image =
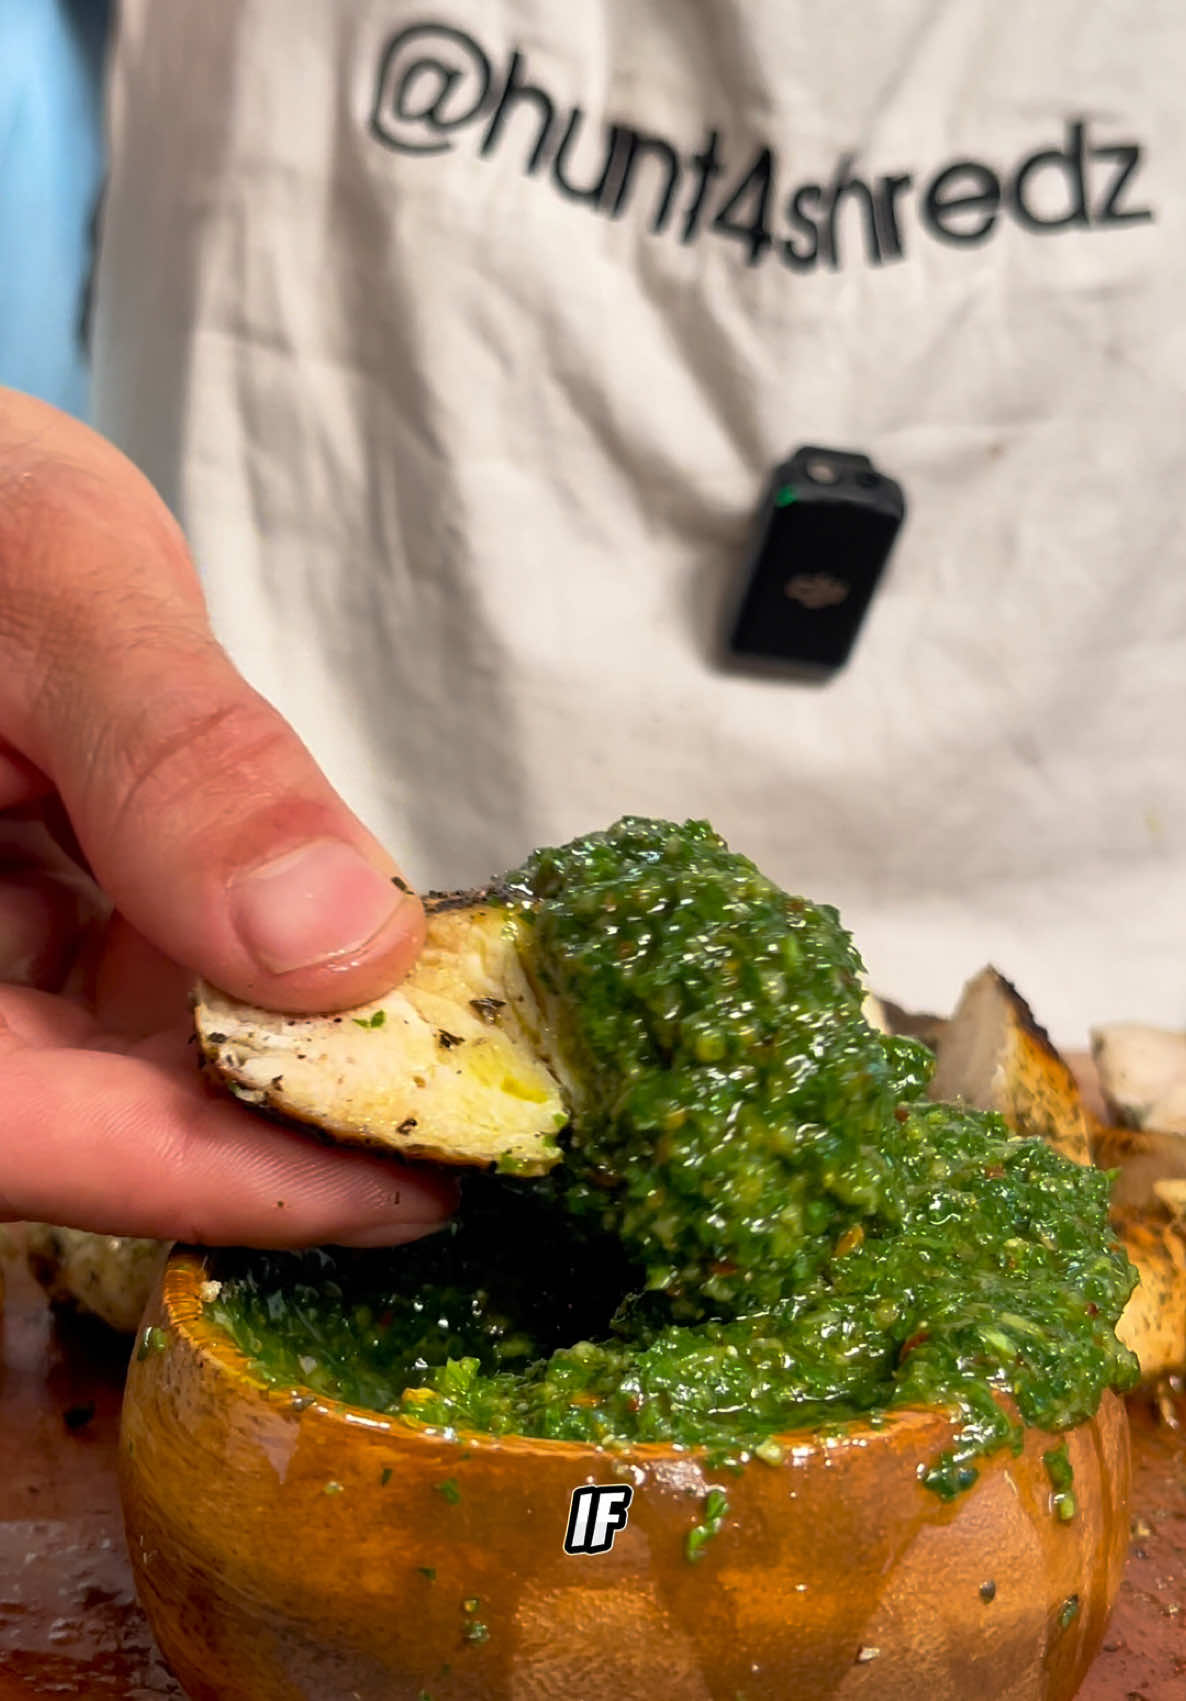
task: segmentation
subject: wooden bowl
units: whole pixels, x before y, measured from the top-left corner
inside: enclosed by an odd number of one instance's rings
[[[295,1410],[291,1393],[261,1385],[224,1332],[203,1318],[198,1285],[211,1274],[210,1260],[185,1251],[173,1256],[146,1319],[155,1331],[132,1357],[120,1451],[124,1508],[138,1588],[166,1658],[195,1701],[727,1701],[897,1701],[1062,1701],[1075,1693],[1099,1645],[1120,1578],[1127,1544],[1128,1435],[1123,1403],[1108,1394],[1095,1420],[1065,1435],[1079,1511],[1068,1523],[1056,1518],[1042,1452],[1064,1439],[1029,1431],[1019,1457],[1006,1448],[982,1463],[978,1484],[948,1504],[923,1487],[916,1472],[950,1442],[953,1424],[939,1411],[906,1412],[828,1439],[807,1432],[788,1438],[782,1463],[713,1471],[700,1455],[648,1444],[618,1456],[583,1445],[525,1439],[432,1437],[402,1422],[315,1397]],[[604,1554],[564,1552],[572,1491],[582,1484],[630,1484],[628,1522]],[[729,1511],[694,1563],[685,1548],[712,1485],[724,1489]]]

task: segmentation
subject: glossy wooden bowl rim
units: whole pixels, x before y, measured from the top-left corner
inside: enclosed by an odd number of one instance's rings
[[[700,1462],[720,1456],[718,1450],[702,1444],[626,1441],[619,1445],[426,1426],[394,1413],[383,1413],[322,1394],[301,1385],[292,1385],[310,1398],[299,1410],[303,1420],[311,1415],[341,1428],[386,1433],[405,1445],[448,1443],[516,1456],[546,1453],[548,1457],[586,1463],[591,1454],[645,1464],[676,1459]],[[161,1316],[199,1361],[211,1367],[240,1393],[280,1409],[278,1394],[289,1400],[291,1385],[269,1384],[251,1370],[250,1360],[223,1327],[206,1316],[199,1284],[218,1277],[211,1267],[222,1249],[178,1245],[171,1251],[161,1279]],[[838,1449],[866,1449],[913,1429],[920,1435],[920,1461],[948,1445],[961,1424],[960,1408],[955,1405],[891,1408],[875,1419],[837,1419],[835,1433],[812,1426],[770,1435],[793,1459]],[[986,1460],[1011,1445],[1007,1440],[982,1457]],[[1075,1428],[1081,1428],[1098,1420],[1098,1411]],[[1017,1415],[1010,1402],[1003,1401],[1011,1416]],[[146,1315],[151,1325],[152,1305]]]

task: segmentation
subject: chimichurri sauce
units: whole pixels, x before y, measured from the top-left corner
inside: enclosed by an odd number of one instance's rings
[[[925,1099],[932,1057],[917,1043],[880,1036],[861,1017],[860,962],[834,910],[783,893],[704,825],[627,819],[610,830],[537,855],[502,884],[503,900],[529,917],[529,969],[551,1006],[579,1084],[562,1165],[541,1181],[474,1175],[454,1225],[423,1243],[383,1253],[236,1254],[211,1309],[267,1381],[306,1388],[436,1427],[615,1443],[666,1441],[708,1445],[717,1455],[778,1457],[773,1435],[907,1406],[953,1404],[963,1413],[958,1445],[929,1469],[929,1486],[949,1495],[975,1481],[974,1457],[1020,1434],[993,1394],[1010,1396],[1025,1423],[1057,1431],[1090,1417],[1106,1387],[1132,1387],[1138,1366],[1113,1331],[1136,1277],[1107,1226],[1108,1176],[1073,1165],[1039,1141],[1014,1137],[999,1117]]]

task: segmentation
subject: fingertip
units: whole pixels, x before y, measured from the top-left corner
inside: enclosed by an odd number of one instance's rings
[[[439,1214],[422,1217],[403,1217],[348,1229],[337,1238],[335,1243],[353,1249],[377,1249],[404,1245],[440,1232],[448,1227],[453,1215],[456,1203],[456,1197],[451,1206]]]
[[[70,965],[78,939],[80,908],[78,895],[61,882],[37,870],[21,869],[0,876],[0,982],[55,991],[60,987]]]
[[[202,1170],[202,1239],[210,1243],[296,1248],[322,1244],[364,1247],[396,1246],[444,1228],[457,1208],[461,1190],[454,1172],[442,1166],[407,1161],[382,1152],[323,1142],[305,1131],[269,1123],[239,1106],[216,1098],[205,1101],[202,1119],[205,1135],[192,1128],[184,1160],[191,1180]],[[220,1190],[219,1181],[229,1172],[235,1176],[233,1200]]]
[[[410,969],[424,941],[425,919],[421,902],[400,877],[378,868],[349,842],[322,838],[294,848],[233,876],[227,888],[230,914],[240,944],[258,973],[250,995],[258,1002],[283,1010],[332,1010],[363,1002],[396,985]]]
[[[262,1247],[293,1248],[327,1243],[355,1249],[396,1248],[447,1228],[461,1196],[456,1182],[443,1170],[342,1151],[339,1162],[326,1166],[319,1183],[310,1190],[308,1173],[291,1176],[296,1186],[281,1189],[271,1211],[257,1195],[250,1232],[233,1237],[235,1241]],[[225,1231],[215,1237],[226,1241]]]

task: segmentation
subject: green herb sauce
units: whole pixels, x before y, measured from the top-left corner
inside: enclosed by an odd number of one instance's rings
[[[784,894],[706,826],[634,820],[536,856],[502,884],[502,900],[529,919],[529,969],[551,1004],[580,1085],[561,1165],[542,1181],[474,1175],[449,1231],[396,1251],[235,1254],[211,1310],[265,1377],[442,1428],[616,1443],[674,1440],[735,1458],[756,1450],[775,1462],[774,1434],[920,1405],[951,1405],[962,1417],[957,1445],[924,1472],[929,1487],[949,1497],[975,1481],[974,1458],[1021,1434],[996,1397],[1010,1396],[1024,1423],[1058,1431],[1089,1418],[1106,1387],[1132,1387],[1138,1366],[1113,1331],[1136,1277],[1107,1226],[1108,1176],[1067,1162],[1042,1142],[1014,1136],[999,1117],[925,1099],[932,1057],[915,1042],[881,1036],[861,1016],[860,962],[833,909]]]
[[[702,1520],[689,1531],[685,1543],[685,1556],[691,1563],[702,1557],[705,1547],[719,1532],[728,1513],[729,1507],[727,1497],[720,1488],[712,1488],[705,1497]]]

